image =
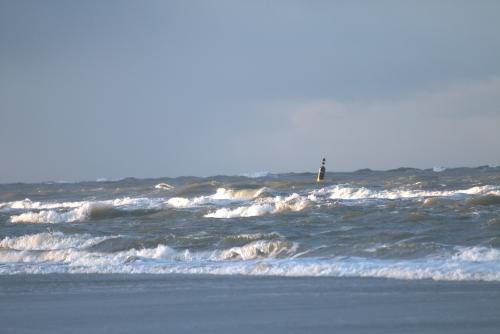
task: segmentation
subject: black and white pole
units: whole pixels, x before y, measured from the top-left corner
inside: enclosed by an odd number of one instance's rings
[[[317,182],[319,182],[323,181],[325,176],[326,170],[325,165],[326,159],[324,158],[323,157],[321,167],[319,169],[317,177]]]

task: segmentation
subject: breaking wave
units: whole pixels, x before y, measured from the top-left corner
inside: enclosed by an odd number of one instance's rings
[[[466,200],[467,205],[500,205],[500,187],[491,185],[477,186],[465,189],[447,190],[385,189],[381,190],[345,185],[334,185],[304,192],[296,193],[286,196],[272,196],[270,189],[263,187],[252,189],[231,189],[219,187],[213,194],[193,197],[150,198],[146,197],[132,198],[128,197],[111,200],[94,201],[48,202],[32,201],[28,199],[17,201],[0,203],[0,212],[6,212],[11,214],[9,221],[13,223],[22,223],[45,224],[79,222],[93,219],[117,217],[124,213],[139,210],[161,210],[171,208],[201,208],[207,206],[218,206],[203,215],[207,218],[227,218],[252,217],[289,212],[303,211],[310,203],[331,205],[332,200],[349,205],[349,201],[356,201],[362,204],[375,200],[417,199],[422,201],[422,207],[430,207],[442,204],[441,198],[456,200]],[[162,189],[171,189],[168,185],[160,183]]]
[[[34,202],[28,198],[18,201],[0,203],[0,211],[25,210],[33,210],[50,209],[71,208],[75,208],[80,206],[83,202],[79,201],[75,202],[53,202],[45,203],[37,201]]]
[[[249,200],[254,199],[258,197],[266,191],[266,188],[252,189],[247,189],[237,190],[222,188],[218,188],[215,194],[207,196],[200,196],[191,198],[179,197],[174,197],[167,200],[167,204],[171,207],[176,208],[189,208],[201,206],[209,204],[216,204]]]
[[[307,207],[308,203],[308,200],[296,193],[284,198],[280,196],[272,198],[266,198],[258,200],[256,203],[248,206],[241,206],[233,209],[229,208],[221,208],[213,212],[206,214],[205,217],[210,218],[225,218],[248,217],[261,216],[267,214],[274,214],[286,211],[300,211]]]
[[[500,195],[500,187],[488,185],[482,186],[476,186],[471,188],[458,190],[432,191],[404,189],[380,190],[374,190],[364,187],[354,187],[335,185],[310,192],[312,196],[327,196],[331,199],[340,200],[353,200],[376,199],[388,199],[392,200],[397,199],[423,198],[434,197],[449,197],[462,198],[467,195]]]
[[[189,263],[194,261],[209,264],[214,261],[219,262],[228,262],[240,260],[271,259],[291,255],[297,250],[297,244],[279,240],[258,240],[252,241],[242,246],[203,252],[178,251],[161,243],[152,248],[132,249],[112,253],[94,252],[90,248],[106,240],[121,237],[114,236],[93,237],[87,234],[66,235],[59,232],[54,233],[42,233],[17,237],[6,237],[0,241],[0,263],[7,264],[23,264],[30,263],[35,264],[43,272],[52,272],[54,265],[60,265],[55,272],[77,270],[96,272],[111,272],[120,271],[120,267],[128,264],[154,260],[166,260]],[[4,266],[0,266],[0,273],[7,274],[11,273]],[[147,273],[147,268],[141,268]],[[154,267],[156,263],[149,263]]]
[[[453,255],[453,259],[456,260],[471,262],[500,262],[500,252],[498,249],[487,247],[476,246],[472,247],[461,247],[457,248],[457,252]]]
[[[242,173],[238,175],[240,176],[250,178],[260,178],[267,177],[271,175],[272,175],[272,173],[265,171],[256,171],[258,172]]]
[[[98,184],[89,181],[69,184],[1,184],[0,190],[0,274],[59,273],[162,273],[297,276],[378,277],[405,279],[467,280],[500,281],[500,169],[483,168],[452,168],[438,174],[430,170],[401,169],[387,172],[362,170],[355,173],[331,173],[324,183],[316,183],[313,173],[289,173],[254,179],[221,175],[207,178],[191,177],[152,180],[126,179],[122,181]]]
[[[432,170],[435,172],[442,172],[446,170],[446,168],[444,167],[438,166],[434,166]]]
[[[104,201],[90,201],[57,203],[48,203],[32,202],[28,200],[21,201],[23,209],[44,209],[39,211],[30,211],[17,215],[13,215],[9,218],[11,223],[21,223],[50,224],[70,222],[84,221],[90,218],[100,218],[117,216],[124,211],[160,209],[163,204],[163,199],[139,198],[127,198]],[[16,209],[20,207],[15,202],[9,209]],[[73,208],[70,210],[66,209]]]
[[[284,237],[280,234],[275,232],[270,232],[272,233],[244,233],[235,235],[231,235],[224,237],[223,241],[229,242],[238,241],[252,241],[262,239],[271,239],[282,238]]]
[[[500,281],[500,250],[487,247],[460,247],[450,254],[438,254],[420,259],[399,260],[338,256],[327,258],[319,258],[297,257],[298,244],[282,240],[254,240],[242,246],[210,251],[192,252],[188,250],[178,251],[164,244],[159,244],[153,248],[131,249],[109,253],[91,251],[93,246],[111,238],[116,238],[120,236],[94,237],[87,234],[66,235],[59,233],[43,233],[13,237],[6,237],[0,240],[0,274],[41,273],[162,273],[244,275],[293,276],[373,277],[404,279],[467,280]]]
[[[84,249],[95,245],[112,238],[116,238],[116,236],[106,237],[93,237],[88,234],[84,234],[66,235],[61,232],[45,232],[36,234],[19,236],[17,237],[6,237],[0,241],[0,248],[22,251],[37,250],[54,250],[74,248],[77,249]]]
[[[75,209],[71,210],[67,212],[59,212],[55,210],[45,210],[37,212],[29,212],[11,216],[10,221],[12,223],[25,223],[46,224],[50,224],[68,222],[83,221],[90,217],[93,208],[99,209],[103,209],[106,207],[91,203],[84,203],[79,207]]]
[[[222,260],[235,259],[247,260],[259,258],[274,258],[284,253],[291,254],[295,252],[297,248],[297,244],[291,244],[285,241],[278,240],[274,241],[262,240],[257,240],[245,245],[241,247],[234,247],[219,253],[218,258]]]
[[[169,184],[165,183],[158,183],[160,184],[156,184],[155,187],[156,189],[171,190],[175,188],[175,187]]]

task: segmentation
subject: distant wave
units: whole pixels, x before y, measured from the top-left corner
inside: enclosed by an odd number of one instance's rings
[[[500,168],[499,165],[492,164],[490,165],[484,165],[473,167],[449,167],[435,166],[430,168],[424,169],[409,167],[402,167],[384,170],[375,170],[368,168],[362,168],[354,171],[342,172],[338,172],[327,168],[327,174],[339,173],[343,174],[348,173],[358,174],[379,173],[425,173],[430,171],[435,172],[465,170],[472,171],[495,170]],[[221,177],[228,178],[234,177],[237,178],[245,177],[250,178],[261,178],[278,177],[284,175],[314,175],[316,171],[306,172],[295,172],[273,173],[266,171],[258,171],[254,172],[241,173],[236,175],[216,175],[200,177],[202,176],[185,176],[168,178],[175,180],[183,180],[190,179],[197,180],[201,183],[211,182],[213,180]],[[147,180],[156,180],[160,183],[165,177],[153,179],[134,177],[126,177],[122,178],[99,178],[91,180],[68,181],[66,180],[46,181],[34,182],[18,182],[0,183],[0,185],[11,185],[20,184],[24,185],[33,184],[62,184],[60,185],[66,184],[70,185],[75,184],[83,184],[96,182],[101,183],[111,182],[116,183],[133,181],[140,182]]]
[[[96,182],[118,182],[128,179],[126,178],[99,178],[94,181]],[[90,182],[92,182],[91,180]]]
[[[271,175],[272,175],[272,173],[265,171],[257,171],[259,172],[242,173],[237,176],[240,176],[250,178],[260,178],[267,177]]]
[[[175,188],[175,187],[169,184],[165,183],[158,183],[160,184],[156,184],[155,187],[157,189],[171,190]]]
[[[445,167],[435,166],[434,168],[433,166],[433,171],[436,172],[442,172],[446,170],[446,168]]]

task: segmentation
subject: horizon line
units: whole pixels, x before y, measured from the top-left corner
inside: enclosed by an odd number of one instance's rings
[[[132,176],[128,176],[116,178],[112,178],[102,177],[91,180],[90,179],[72,180],[55,180],[33,181],[32,182],[26,181],[0,182],[0,185],[31,184],[65,184],[88,183],[115,182],[123,181],[128,179],[141,180],[169,179],[190,178],[203,178],[226,177],[262,178],[274,175],[276,176],[290,174],[316,174],[316,171],[295,171],[281,172],[259,171],[253,172],[244,172],[236,174],[225,174],[203,175],[189,175],[167,176],[140,177]],[[327,170],[327,173],[353,173],[365,171],[368,172],[386,172],[404,170],[433,171],[439,173],[449,170],[460,169],[467,169],[490,168],[494,169],[500,167],[500,165],[496,165],[486,164],[487,165],[450,167],[438,166],[423,168],[404,166],[387,169],[380,169],[362,168],[354,170],[345,171],[337,170]],[[253,174],[263,176],[250,176]]]

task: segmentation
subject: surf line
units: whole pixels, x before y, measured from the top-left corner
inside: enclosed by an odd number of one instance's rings
[[[318,171],[317,178],[317,182],[319,183],[323,181],[326,173],[325,162],[326,164],[326,159],[324,158],[323,157],[321,165]]]

